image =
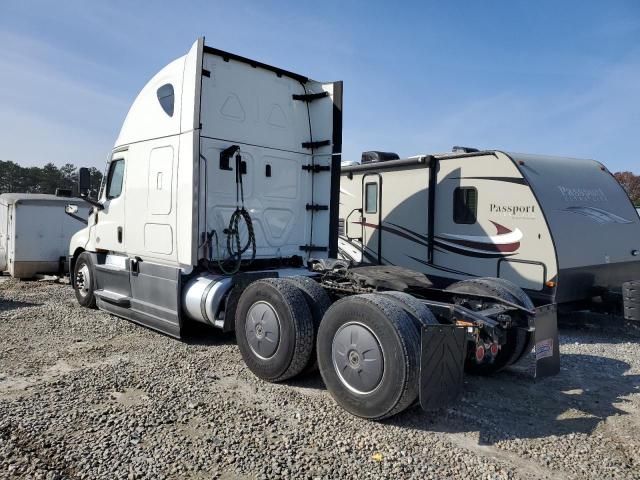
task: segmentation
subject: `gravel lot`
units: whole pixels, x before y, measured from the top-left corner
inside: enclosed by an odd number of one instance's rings
[[[0,476],[4,478],[224,478],[528,478],[640,478],[640,363],[637,337],[591,331],[569,330],[562,334],[562,372],[556,377],[535,382],[520,373],[506,372],[491,378],[467,378],[464,397],[459,404],[437,414],[426,414],[417,407],[381,424],[350,417],[334,404],[317,374],[279,386],[260,382],[245,369],[232,338],[209,330],[194,331],[186,341],[177,341],[99,311],[80,309],[69,286],[50,282],[19,282],[4,278],[0,282]]]

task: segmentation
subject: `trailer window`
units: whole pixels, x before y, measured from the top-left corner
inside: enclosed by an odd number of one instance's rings
[[[377,183],[367,183],[365,186],[365,213],[377,213],[378,195],[378,187]]]
[[[454,190],[454,207],[453,211],[454,218],[454,222],[458,224],[471,224],[476,223],[477,217],[477,208],[478,196],[477,189],[473,187],[459,187]]]
[[[122,191],[124,172],[124,159],[112,160],[109,168],[107,186],[107,199],[111,199],[119,197]]]

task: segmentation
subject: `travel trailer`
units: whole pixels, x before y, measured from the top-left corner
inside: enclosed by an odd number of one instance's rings
[[[62,272],[65,267],[69,242],[73,234],[85,226],[89,207],[80,204],[80,209],[73,217],[65,213],[65,207],[71,201],[80,199],[63,198],[45,194],[6,193],[0,195],[0,273],[5,272],[16,278],[28,279],[38,274],[57,274]]]
[[[339,249],[342,257],[356,262],[402,266],[425,273],[441,287],[457,280],[489,276],[509,280],[524,289],[537,304],[557,303],[561,312],[588,309],[620,314],[622,310],[622,283],[640,278],[640,219],[624,190],[602,163],[567,158],[456,148],[453,153],[417,156],[405,159],[372,161],[342,166],[341,180]]]
[[[487,374],[517,362],[535,343],[537,376],[556,374],[560,366],[554,308],[534,309],[526,295],[514,285],[489,278],[462,283],[446,290],[437,288],[423,275],[403,268],[371,267],[348,269],[336,259],[342,125],[342,82],[322,83],[288,71],[206,46],[201,38],[184,57],[171,62],[148,82],[131,106],[110,157],[99,199],[87,198],[88,170],[81,170],[80,190],[93,208],[87,227],[72,237],[69,250],[73,286],[80,305],[98,308],[178,338],[189,320],[234,332],[244,361],[252,372],[266,381],[282,381],[317,367],[336,402],[353,414],[372,419],[391,417],[419,400],[423,408],[439,408],[455,397],[461,389],[463,368]]]

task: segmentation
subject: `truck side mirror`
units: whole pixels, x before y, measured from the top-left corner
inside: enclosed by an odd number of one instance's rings
[[[70,214],[77,214],[78,212],[78,206],[73,204],[69,204],[65,206],[65,213]]]
[[[81,197],[87,196],[89,192],[91,187],[90,180],[90,173],[88,168],[83,167],[79,169],[79,193]]]

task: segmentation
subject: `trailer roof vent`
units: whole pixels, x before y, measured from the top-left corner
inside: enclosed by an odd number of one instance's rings
[[[470,147],[458,146],[453,146],[452,151],[454,153],[472,153],[479,152],[479,149]]]
[[[396,160],[400,158],[398,154],[391,152],[371,151],[367,151],[362,153],[361,162],[363,164],[367,163],[382,162],[392,160]]]

